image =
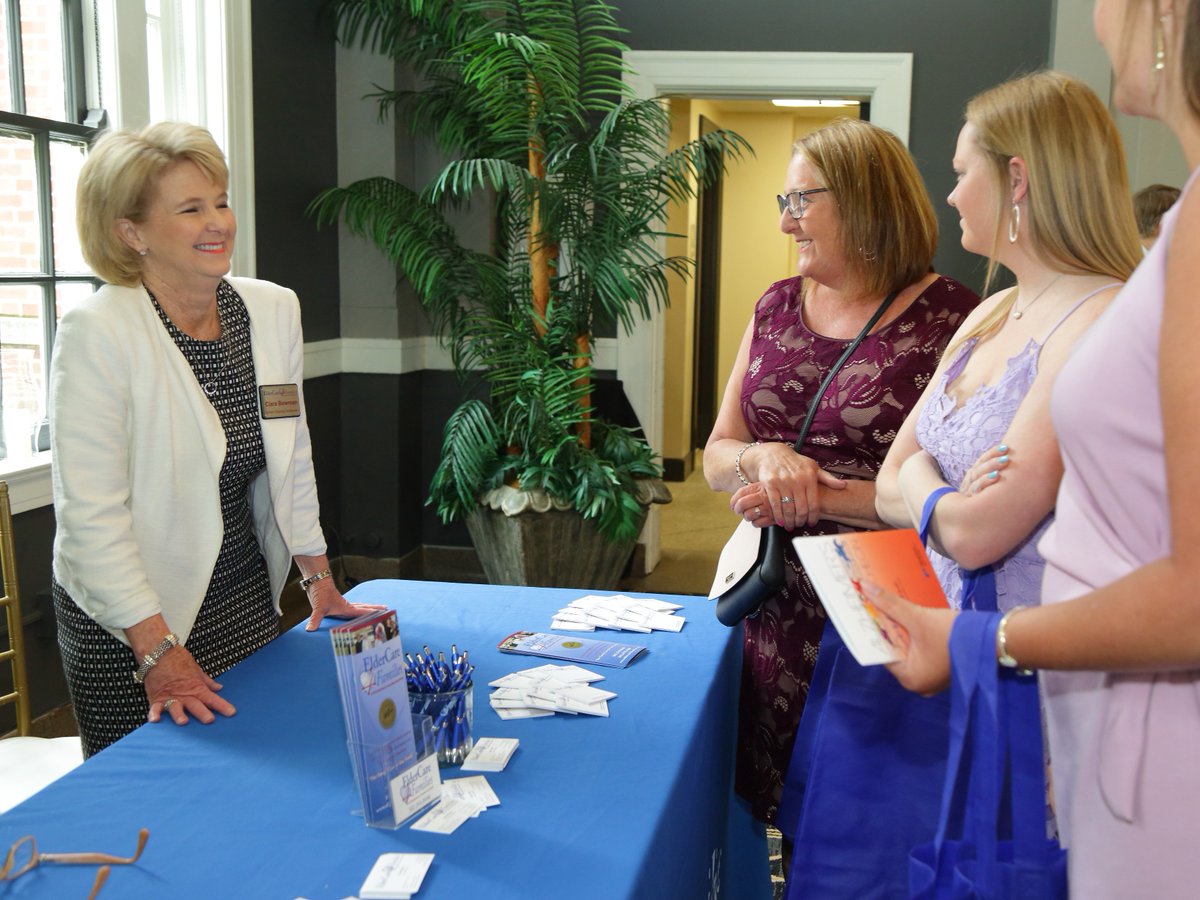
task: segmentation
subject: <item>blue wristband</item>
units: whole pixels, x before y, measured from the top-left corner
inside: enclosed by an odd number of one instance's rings
[[[931,492],[925,500],[918,530],[922,543],[927,543],[928,532],[935,506],[944,495],[955,491],[954,487],[944,486]]]

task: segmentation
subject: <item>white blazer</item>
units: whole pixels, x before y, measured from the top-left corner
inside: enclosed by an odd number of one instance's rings
[[[81,608],[116,637],[127,642],[122,630],[161,612],[169,628],[186,641],[205,595],[223,538],[218,476],[226,454],[225,436],[217,413],[203,392],[188,363],[161,322],[144,288],[106,285],[64,316],[57,332],[50,377],[50,413],[54,504],[57,520],[53,567],[54,576]],[[306,416],[303,403],[303,346],[298,299],[293,291],[268,282],[230,277],[248,310],[257,385],[293,383],[301,390],[301,417],[261,420],[267,466],[249,488],[254,528],[266,559],[276,611],[293,555],[325,554]]]

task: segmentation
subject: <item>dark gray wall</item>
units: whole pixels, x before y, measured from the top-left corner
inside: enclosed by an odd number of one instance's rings
[[[339,337],[338,239],[335,227],[318,232],[304,210],[319,191],[337,184],[337,150],[335,82],[335,46],[332,28],[320,14],[323,0],[254,0],[252,11],[253,89],[257,250],[257,276],[289,286],[301,296],[306,341],[317,341]]]
[[[53,613],[49,598],[52,546],[55,524],[53,509],[49,506],[14,515],[13,534],[19,589],[22,605],[27,675],[31,697],[31,707],[35,716],[62,704],[68,698],[56,643]],[[0,735],[16,727],[14,706],[0,707]],[[11,666],[5,664],[0,667],[0,693],[7,693],[12,689]],[[7,629],[0,615],[0,624],[5,634],[2,646],[7,648]]]
[[[299,294],[306,342],[339,338],[339,302],[338,237],[336,228],[317,229],[304,210],[320,191],[337,183],[337,152],[334,37],[331,23],[321,15],[323,0],[255,0],[252,9],[252,28],[257,277],[289,286]],[[305,382],[305,399],[321,503],[322,523],[332,546],[341,532],[344,489],[342,419],[347,405],[341,391],[341,376],[331,376]]]
[[[942,238],[936,264],[939,270],[980,289],[983,267],[960,247],[957,217],[944,201],[953,186],[951,160],[966,101],[977,92],[1019,74],[1047,66],[1053,25],[1053,4],[1044,0],[819,0],[748,0],[732,5],[726,0],[617,0],[616,18],[629,31],[624,41],[636,50],[844,52],[913,52],[914,64],[910,146],[937,209]]]

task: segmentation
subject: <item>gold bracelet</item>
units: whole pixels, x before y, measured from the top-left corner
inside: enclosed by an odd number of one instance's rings
[[[304,578],[300,582],[300,588],[306,591],[310,586],[323,579],[331,577],[331,570],[327,568]]]
[[[1018,606],[1004,613],[999,622],[996,633],[996,652],[998,664],[1007,668],[1016,669],[1022,674],[1031,674],[1032,670],[1021,667],[1017,660],[1008,653],[1007,646],[1007,638],[1006,629],[1011,617],[1027,608]]]

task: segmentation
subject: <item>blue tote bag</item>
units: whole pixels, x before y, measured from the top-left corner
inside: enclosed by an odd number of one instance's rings
[[[793,750],[777,825],[794,843],[786,894],[787,900],[890,900],[908,895],[908,859],[914,847],[932,840],[937,826],[949,742],[950,702],[948,692],[925,698],[905,690],[883,666],[860,666],[830,624],[823,633],[818,659]],[[963,574],[963,605],[995,609],[994,579],[990,568]],[[934,505],[948,489],[942,489],[926,500],[919,532],[925,541]]]
[[[1066,854],[1054,839],[1046,838],[1045,787],[1041,720],[1036,676],[998,667],[994,659],[998,616],[965,614],[958,617],[951,634],[951,740],[938,827],[934,840],[913,850],[909,864],[911,900],[965,900],[970,897],[991,900],[1054,900],[1067,897]]]
[[[937,822],[949,734],[949,699],[945,693],[927,699],[907,691],[881,666],[862,667],[853,658],[831,626],[823,637],[820,655],[830,661],[826,688],[816,711],[806,704],[804,717],[815,724],[812,735],[799,734],[788,777],[789,796],[781,807],[781,817],[789,816],[788,803],[800,802],[800,813],[793,825],[795,842],[785,897],[818,900],[893,900],[908,893],[908,857],[914,846],[931,840]],[[803,784],[794,773],[805,754],[811,761]]]

